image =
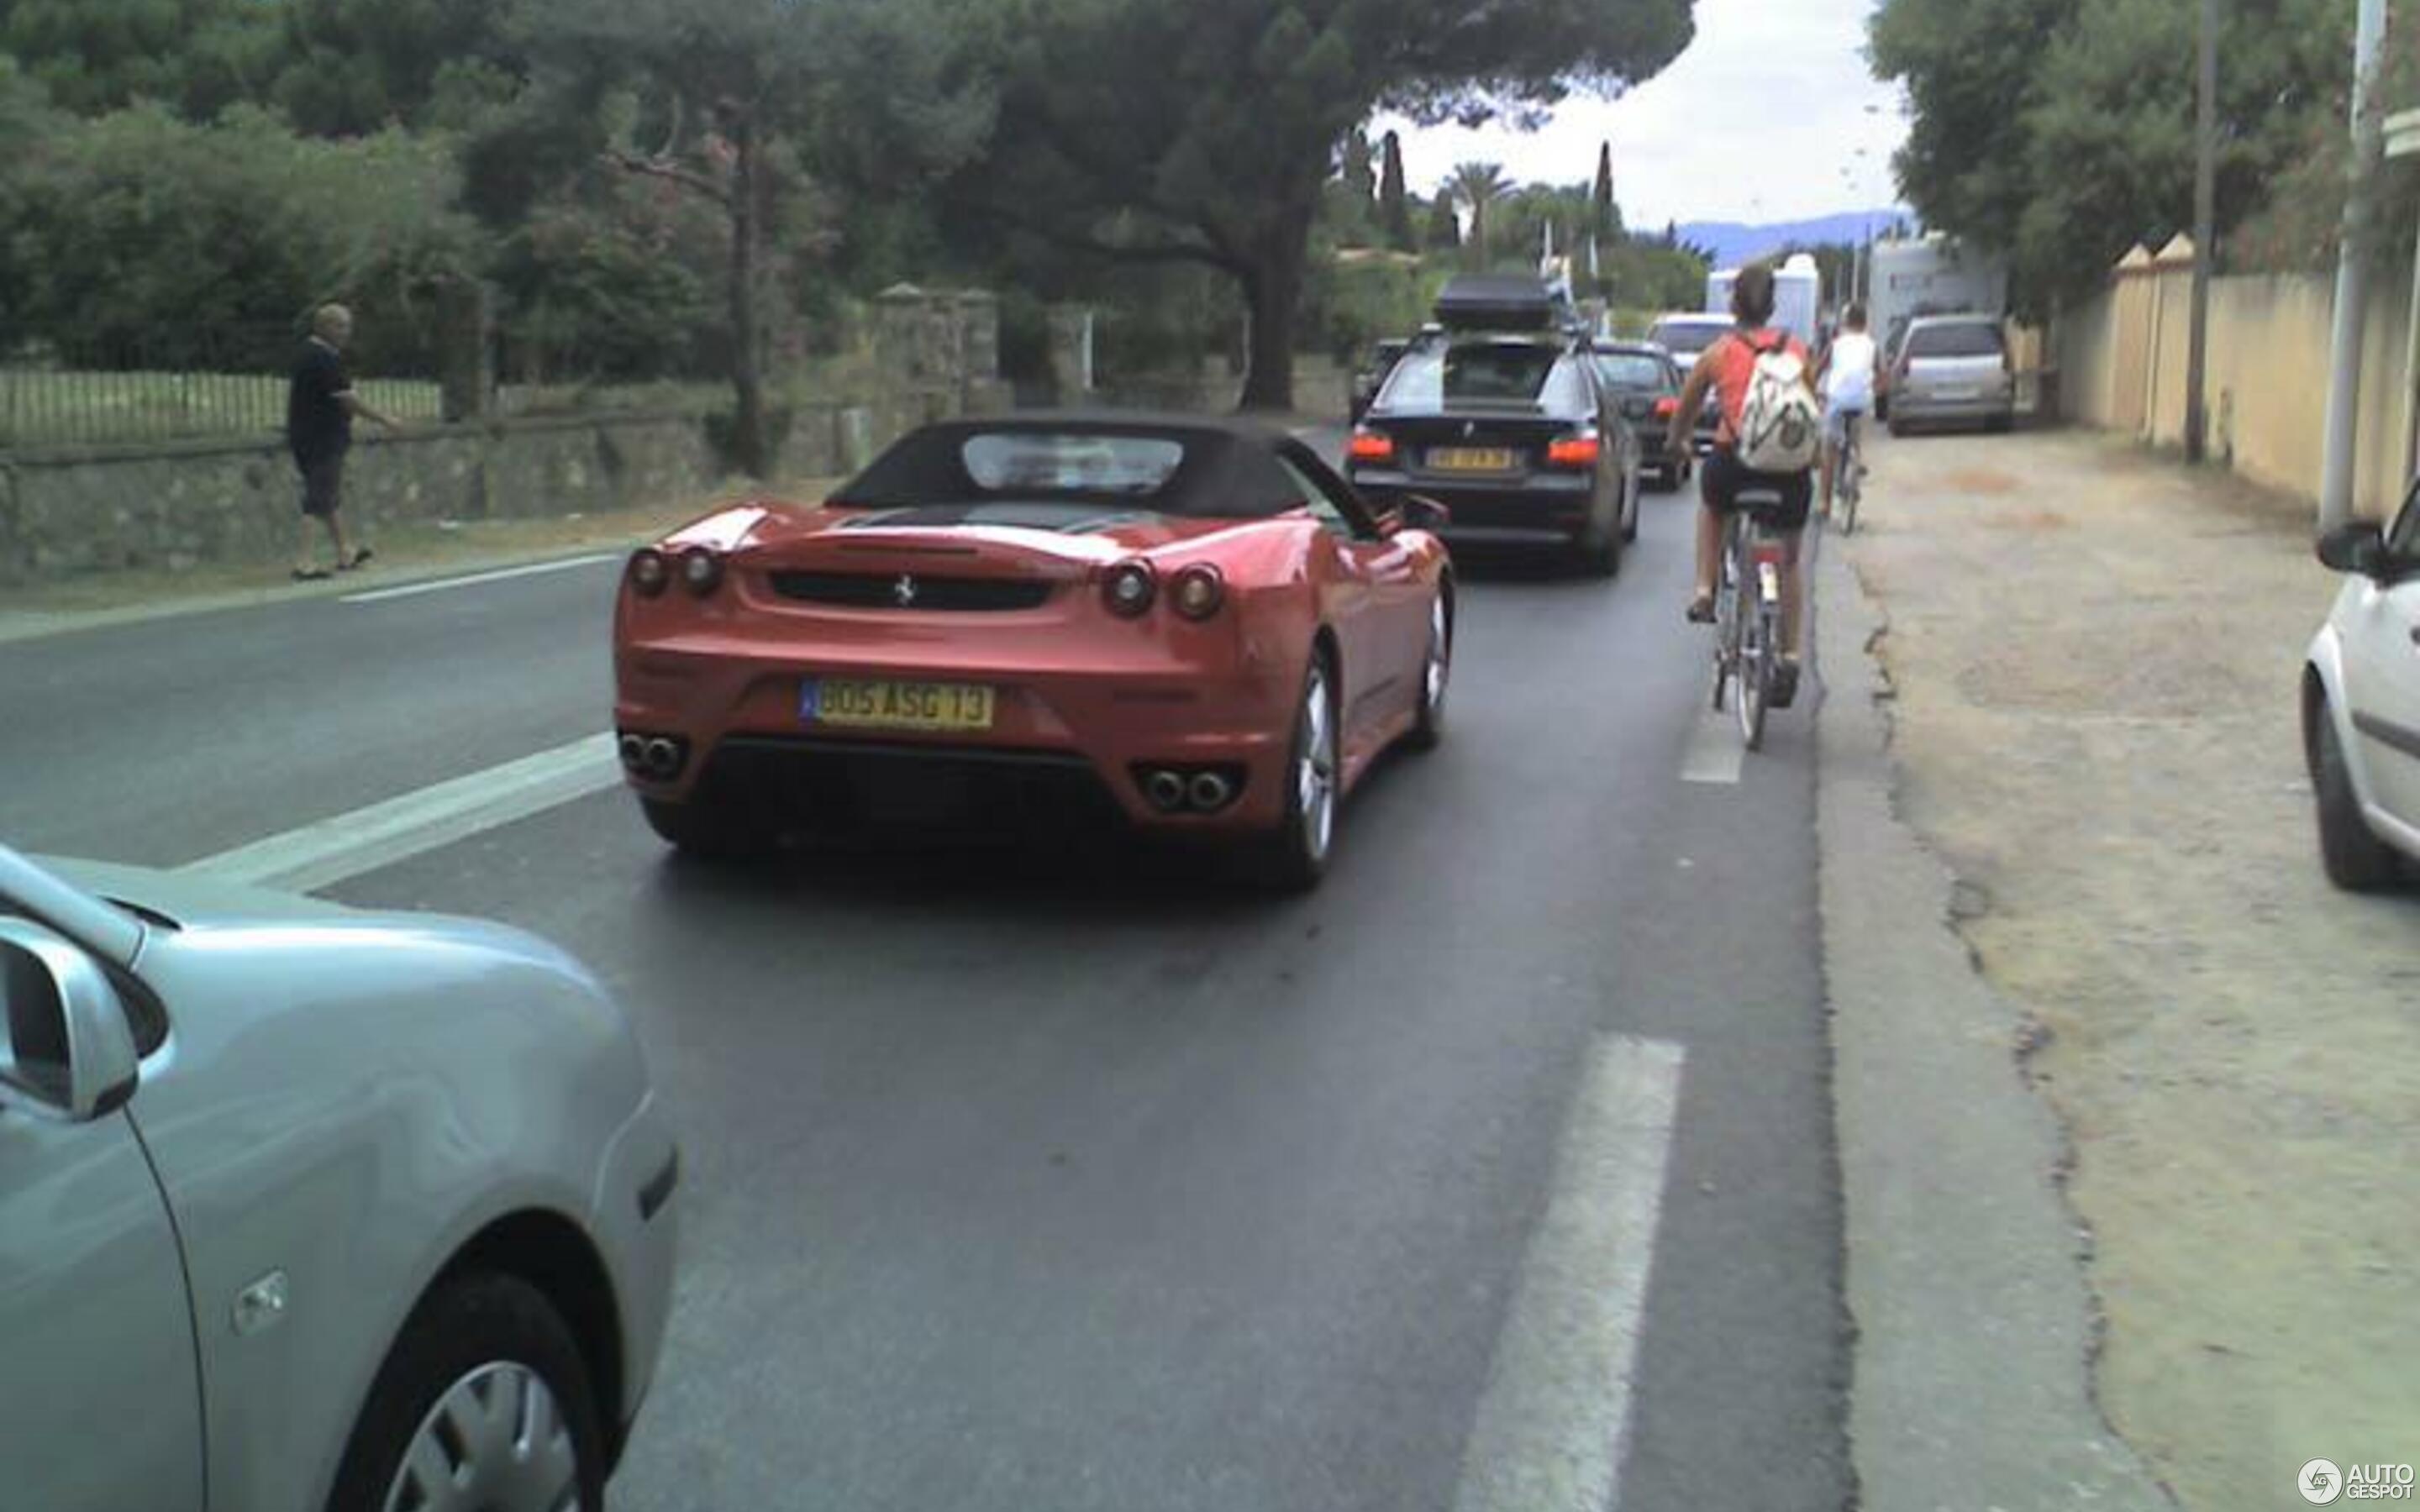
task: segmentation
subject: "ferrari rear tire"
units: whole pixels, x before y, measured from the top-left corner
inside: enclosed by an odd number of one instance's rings
[[[1450,596],[1441,590],[1432,604],[1415,721],[1404,741],[1415,751],[1432,750],[1440,743],[1444,731],[1452,654],[1452,616]]]
[[[769,831],[747,826],[727,810],[698,798],[680,804],[644,796],[639,799],[645,821],[659,838],[685,855],[711,860],[736,860],[767,854],[774,848],[775,839]]]
[[[1267,885],[1280,891],[1305,892],[1316,887],[1324,876],[1332,852],[1337,810],[1341,797],[1342,736],[1338,725],[1339,700],[1328,656],[1323,648],[1312,655],[1299,701],[1285,778],[1286,796],[1280,825],[1264,841],[1261,872]]]

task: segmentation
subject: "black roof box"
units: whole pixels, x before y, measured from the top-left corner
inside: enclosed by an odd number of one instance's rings
[[[1559,328],[1561,312],[1558,301],[1542,278],[1519,274],[1458,274],[1449,280],[1435,303],[1434,314],[1440,324],[1451,331],[1554,332]]]

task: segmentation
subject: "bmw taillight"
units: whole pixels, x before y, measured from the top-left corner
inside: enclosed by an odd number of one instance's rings
[[[1169,596],[1171,606],[1182,617],[1198,622],[1209,619],[1218,612],[1224,601],[1223,578],[1217,567],[1208,563],[1195,563],[1179,571],[1171,580]]]
[[[660,595],[668,584],[671,577],[670,565],[662,552],[653,548],[644,548],[633,553],[627,569],[628,580],[634,592],[644,597],[655,597]]]
[[[1601,457],[1602,446],[1600,439],[1593,435],[1556,439],[1547,447],[1547,464],[1552,467],[1578,470],[1593,469]]]
[[[1397,454],[1396,442],[1392,437],[1385,433],[1364,428],[1355,431],[1348,443],[1347,452],[1349,461],[1380,464],[1393,462]]]
[[[1105,602],[1112,613],[1124,618],[1139,618],[1150,609],[1157,593],[1157,577],[1148,563],[1139,560],[1124,562],[1109,569],[1102,580]]]

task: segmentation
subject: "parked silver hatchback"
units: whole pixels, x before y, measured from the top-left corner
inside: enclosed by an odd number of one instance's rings
[[[1895,437],[1918,424],[1975,424],[1993,430],[2009,429],[2014,416],[2014,379],[2005,335],[1999,319],[1979,316],[1921,316],[1910,322],[1895,349],[1885,375],[1889,428]]]
[[[422,916],[382,916],[167,874],[85,864],[41,866],[0,846],[0,1502],[33,1512],[553,1512],[596,1507],[657,1364],[673,1283],[677,1157],[629,1024],[587,972],[550,945],[496,925]]]

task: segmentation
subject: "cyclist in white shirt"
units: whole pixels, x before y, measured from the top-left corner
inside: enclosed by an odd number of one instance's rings
[[[1818,470],[1821,515],[1828,518],[1832,507],[1835,463],[1838,449],[1845,444],[1849,416],[1865,417],[1873,408],[1880,352],[1867,330],[1867,317],[1862,304],[1851,303],[1844,311],[1841,327],[1818,365],[1817,378],[1825,401],[1825,429],[1823,448]]]

